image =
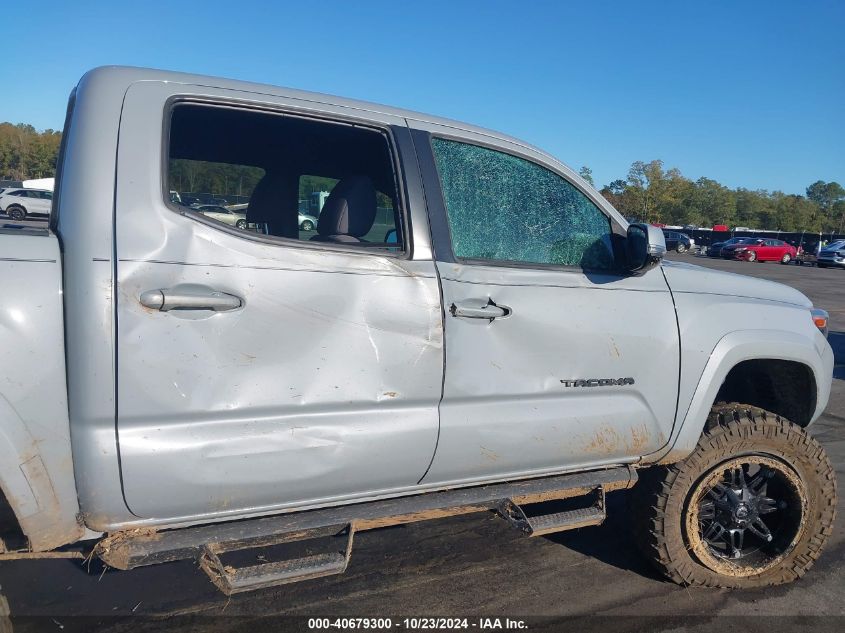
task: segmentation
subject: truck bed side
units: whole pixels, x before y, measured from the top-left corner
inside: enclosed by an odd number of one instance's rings
[[[33,550],[46,550],[79,539],[84,530],[77,520],[78,506],[71,453],[66,385],[63,319],[61,259],[57,237],[45,230],[0,229],[0,338],[0,486]]]

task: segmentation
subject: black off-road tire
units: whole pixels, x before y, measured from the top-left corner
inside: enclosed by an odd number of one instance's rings
[[[836,475],[822,446],[797,425],[773,413],[748,405],[729,403],[714,406],[697,447],[684,461],[666,467],[660,466],[646,470],[632,492],[633,516],[637,544],[649,560],[669,579],[684,585],[732,588],[747,588],[784,584],[803,576],[820,554],[833,529],[836,503]],[[698,527],[698,509],[690,507],[699,484],[732,460],[756,458],[769,459],[783,466],[785,471],[793,473],[796,487],[803,496],[799,524],[793,539],[773,561],[772,566],[743,566],[725,558],[708,557],[709,549],[700,557],[702,537],[689,534]]]

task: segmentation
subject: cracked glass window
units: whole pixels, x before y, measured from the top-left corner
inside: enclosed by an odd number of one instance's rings
[[[591,270],[610,270],[614,268],[609,218],[577,188],[559,175],[532,162],[494,150],[451,140],[432,138],[432,145],[444,195],[454,254],[459,258],[573,266]]]

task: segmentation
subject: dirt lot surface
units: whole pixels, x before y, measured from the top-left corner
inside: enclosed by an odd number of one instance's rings
[[[609,494],[609,518],[604,525],[536,539],[524,538],[498,518],[479,514],[358,534],[347,574],[235,596],[230,601],[216,591],[192,561],[122,572],[106,570],[94,562],[89,568],[78,561],[50,561],[0,563],[0,591],[9,601],[15,631],[121,630],[146,631],[173,629],[210,630],[307,630],[305,621],[279,620],[271,616],[395,616],[470,616],[469,628],[481,629],[479,616],[515,617],[543,615],[549,619],[528,621],[533,630],[582,630],[597,622],[603,631],[699,630],[704,631],[845,630],[845,540],[843,498],[841,485],[837,525],[824,555],[803,580],[784,587],[745,591],[682,588],[659,578],[636,553],[629,535],[624,491]],[[838,365],[830,406],[811,431],[825,445],[842,483],[845,476],[845,271],[714,260],[687,255],[674,258],[716,268],[774,280],[794,286],[831,313],[833,343]],[[163,621],[147,617],[179,615],[184,617]],[[817,616],[813,620],[788,619],[783,616]],[[0,632],[4,626],[0,599]]]

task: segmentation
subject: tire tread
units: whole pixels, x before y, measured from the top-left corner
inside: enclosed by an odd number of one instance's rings
[[[640,481],[634,489],[633,519],[635,540],[642,551],[663,575],[677,583],[684,585],[715,587],[744,587],[776,585],[792,581],[804,575],[819,556],[827,539],[833,532],[836,498],[836,479],[834,470],[822,446],[803,429],[782,417],[757,407],[736,403],[719,403],[712,408],[697,447],[685,460],[672,465],[652,467],[641,474]],[[678,496],[685,497],[689,490],[679,490],[678,478],[703,470],[702,461],[712,452],[740,452],[754,449],[755,443],[761,436],[771,442],[781,444],[812,470],[821,487],[816,496],[822,503],[813,509],[814,515],[810,517],[812,532],[809,537],[799,542],[792,554],[788,555],[784,565],[756,576],[735,577],[719,574],[700,564],[689,553],[679,557],[670,546],[676,537],[667,534],[670,505]]]

